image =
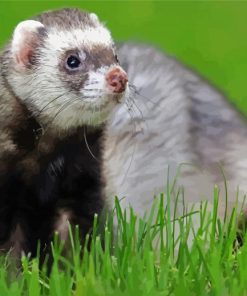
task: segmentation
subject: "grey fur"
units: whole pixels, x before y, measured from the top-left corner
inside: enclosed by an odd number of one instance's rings
[[[54,28],[58,30],[70,30],[74,28],[79,28],[83,29],[87,26],[92,27],[96,27],[97,25],[90,17],[88,12],[75,8],[65,8],[63,9],[44,12],[36,17],[33,18],[38,21],[39,21],[45,25],[45,27],[52,28]]]
[[[106,196],[118,195],[120,198],[125,197],[121,202],[124,207],[133,206],[137,213],[141,214],[150,209],[154,195],[166,190],[168,166],[170,170],[170,181],[174,178],[177,169],[181,163],[190,163],[182,167],[178,185],[183,185],[185,192],[185,200],[186,204],[207,199],[212,201],[213,195],[213,186],[216,182],[221,188],[220,198],[221,208],[221,215],[224,211],[224,179],[220,167],[224,170],[228,183],[229,203],[235,203],[237,185],[240,189],[240,198],[246,192],[247,162],[246,152],[247,142],[247,125],[241,114],[234,109],[221,93],[198,75],[170,57],[149,46],[131,43],[121,45],[118,51],[120,63],[128,73],[130,83],[136,87],[136,93],[131,84],[133,102],[129,112],[124,106],[113,117],[111,123],[108,127],[108,134],[106,141],[105,167],[108,183],[106,187]],[[113,199],[109,199],[112,204]]]

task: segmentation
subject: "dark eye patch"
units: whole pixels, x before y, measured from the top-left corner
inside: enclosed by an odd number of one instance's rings
[[[85,82],[88,78],[88,64],[86,60],[87,58],[87,53],[84,51],[77,48],[66,51],[60,56],[59,69],[59,76],[65,87],[72,91],[77,93],[81,91]]]
[[[91,62],[95,69],[106,66],[110,66],[117,63],[115,56],[115,55],[112,48],[107,48],[103,46],[97,45],[99,46],[94,46],[89,52],[89,58]]]
[[[99,68],[112,65],[117,63],[115,55],[114,50],[111,48],[100,46],[94,46],[93,48],[87,49],[80,49],[76,48],[68,51],[63,54],[60,59],[59,70],[60,78],[66,86],[71,90],[77,93],[81,91],[85,83],[88,78],[88,71],[95,71]]]

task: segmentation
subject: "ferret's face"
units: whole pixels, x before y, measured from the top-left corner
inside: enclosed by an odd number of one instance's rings
[[[47,126],[54,126],[58,129],[66,130],[84,125],[98,125],[105,121],[111,112],[123,99],[128,90],[126,73],[119,65],[110,33],[99,21],[96,15],[73,10],[63,10],[40,15],[37,21],[26,21],[19,24],[15,30],[11,46],[11,52],[13,60],[9,77],[9,81],[15,93],[41,122]]]

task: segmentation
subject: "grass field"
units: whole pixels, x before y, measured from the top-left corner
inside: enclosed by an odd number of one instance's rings
[[[170,210],[168,206],[164,209],[163,200],[168,197],[162,194],[154,204],[149,216],[144,219],[137,218],[132,210],[122,212],[120,204],[117,200],[114,212],[118,222],[115,231],[113,231],[113,215],[109,215],[101,235],[98,229],[98,220],[96,216],[90,249],[80,246],[78,230],[73,237],[70,230],[71,251],[69,260],[61,255],[63,245],[57,241],[59,237],[55,236],[52,246],[54,262],[50,276],[46,276],[46,268],[39,270],[39,263],[37,258],[32,260],[22,257],[22,270],[16,271],[6,257],[2,257],[2,263],[0,267],[0,295],[9,296],[27,295],[31,296],[46,295],[60,296],[105,295],[132,295],[139,296],[151,295],[246,295],[247,291],[247,245],[236,249],[236,208],[224,222],[217,217],[218,201],[218,191],[215,187],[214,194],[214,211],[208,212],[206,203],[202,204],[198,212],[191,210],[185,211],[183,215],[177,218]],[[199,228],[194,229],[192,221],[193,215],[198,215],[200,222]],[[179,229],[175,237],[175,228]]]

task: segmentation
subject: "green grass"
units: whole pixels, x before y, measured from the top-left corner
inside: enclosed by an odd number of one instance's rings
[[[160,196],[155,203],[149,214],[145,219],[137,218],[132,209],[125,211],[121,210],[121,203],[116,199],[114,213],[117,221],[115,230],[113,230],[113,215],[109,214],[103,231],[100,236],[98,218],[95,218],[90,249],[86,246],[90,244],[88,235],[83,249],[79,242],[79,233],[77,227],[73,236],[70,228],[70,255],[65,258],[61,255],[63,247],[56,235],[52,244],[54,262],[50,276],[46,276],[46,268],[39,270],[39,263],[38,258],[30,260],[26,257],[22,257],[22,267],[18,272],[12,269],[9,258],[3,257],[0,267],[0,295],[9,296],[27,295],[31,296],[44,295],[55,295],[59,296],[68,295],[136,295],[247,295],[247,244],[240,248],[234,248],[237,228],[237,209],[234,209],[225,221],[221,221],[217,216],[219,194],[216,186],[214,192],[214,206],[211,212],[207,212],[207,203],[202,203],[198,212],[192,209],[185,211],[182,216],[176,218],[175,213],[170,211],[169,202],[164,208],[164,198],[170,200],[170,194]],[[199,227],[193,228],[193,218],[197,214],[199,218]]]

